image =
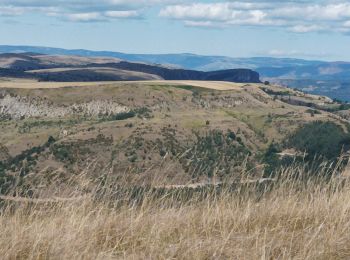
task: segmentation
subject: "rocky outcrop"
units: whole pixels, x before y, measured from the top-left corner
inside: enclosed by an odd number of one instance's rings
[[[75,104],[68,106],[51,105],[40,99],[29,99],[25,97],[6,95],[0,97],[0,120],[16,119],[41,117],[54,118],[58,118],[71,115],[77,115],[90,117],[103,116],[108,116],[128,112],[130,111],[130,109],[115,102],[107,100],[94,100],[90,102]]]

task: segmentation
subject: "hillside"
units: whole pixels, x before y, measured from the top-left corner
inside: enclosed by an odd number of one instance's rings
[[[4,259],[53,258],[73,259],[82,257],[88,259],[151,258],[197,259],[238,257],[243,259],[280,258],[308,258],[341,259],[350,252],[347,241],[350,228],[347,213],[349,206],[347,202],[350,193],[348,157],[340,155],[350,150],[349,107],[322,96],[312,95],[280,86],[257,83],[237,83],[218,81],[167,81],[161,80],[108,82],[38,82],[32,79],[0,78],[0,85],[0,226],[0,251]]]
[[[170,68],[165,66],[131,62],[112,58],[91,57],[89,58],[79,56],[47,55],[32,53],[12,54],[9,53],[5,54],[0,54],[0,77],[30,78],[42,81],[77,82],[86,81],[122,81],[145,80],[208,80],[238,82],[243,82],[260,83],[259,74],[251,70],[245,69],[236,69],[208,72],[180,69]]]
[[[261,178],[263,173],[260,166],[261,156],[272,142],[282,142],[297,129],[308,123],[321,121],[334,123],[347,133],[348,125],[345,115],[326,112],[339,110],[340,105],[325,97],[315,96],[284,88],[259,84],[199,81],[167,81],[76,83],[35,82],[24,80],[0,82],[0,144],[2,148],[2,176],[13,176],[1,180],[11,187],[12,178],[19,179],[28,185],[35,185],[39,182],[49,184],[52,178],[63,180],[72,174],[77,174],[92,167],[87,174],[99,178],[99,172],[109,169],[111,178],[139,185],[152,183],[182,185],[186,183],[207,183],[214,175],[219,179],[236,179],[244,167],[244,160],[251,168],[251,178]],[[163,175],[158,179],[160,171]]]

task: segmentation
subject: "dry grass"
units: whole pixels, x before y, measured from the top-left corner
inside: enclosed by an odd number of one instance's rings
[[[164,80],[158,80],[136,81],[115,81],[93,82],[40,82],[33,80],[16,80],[4,81],[0,81],[0,88],[19,89],[52,89],[70,87],[81,87],[98,86],[113,85],[118,86],[128,84],[148,85],[152,84],[165,85],[186,85],[199,87],[208,89],[212,89],[225,91],[230,90],[241,90],[243,86],[248,85],[243,83],[222,82],[212,81],[196,81],[180,80],[178,81],[174,80],[170,81]],[[258,86],[258,84],[249,84],[252,86]]]
[[[0,217],[0,254],[2,259],[192,259],[350,259],[350,185],[337,179],[327,182],[323,180],[302,181],[289,178],[272,186],[241,186],[234,190],[208,191],[194,194],[189,200],[180,199],[181,192],[176,194],[172,191],[166,194],[156,196],[150,192],[145,192],[143,196],[117,195],[109,189],[101,198],[96,190],[84,191],[86,196],[75,201],[56,200],[45,203],[38,201],[17,201],[3,202]],[[293,174],[301,169],[290,169]],[[75,191],[73,197],[80,193]]]

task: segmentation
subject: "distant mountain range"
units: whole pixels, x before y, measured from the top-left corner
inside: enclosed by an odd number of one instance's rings
[[[211,71],[226,70],[242,68],[254,70],[258,72],[263,80],[267,80],[292,87],[301,89],[311,93],[325,95],[331,97],[350,101],[350,62],[328,62],[324,61],[283,58],[257,57],[249,58],[234,58],[222,56],[207,56],[191,54],[127,54],[118,52],[102,51],[92,51],[80,49],[76,50],[71,50],[56,48],[25,46],[12,46],[0,45],[0,53],[21,53],[26,52],[61,55],[75,55],[87,57],[104,57],[115,58],[128,61],[146,63],[154,65],[161,65],[170,68],[180,68],[199,71]]]
[[[88,81],[127,81],[150,80],[189,80],[212,81],[224,81],[244,83],[260,83],[259,74],[253,70],[247,69],[237,69],[210,71],[208,72],[185,69],[171,68],[160,65],[141,63],[126,61],[110,57],[87,57],[67,55],[50,55],[31,52],[26,52],[22,53],[6,53],[0,54],[0,77],[9,77],[35,79],[41,81],[71,82]]]
[[[299,59],[279,58],[258,57],[250,58],[234,58],[222,56],[208,56],[192,54],[129,54],[117,52],[103,51],[93,51],[81,49],[71,50],[56,48],[45,47],[25,46],[16,46],[0,45],[0,53],[21,53],[25,52],[30,53],[38,53],[56,55],[75,55],[87,57],[111,57],[129,61],[167,65],[179,68],[207,71],[241,68],[257,69],[264,68],[283,68],[301,66],[317,66],[323,64],[327,64],[327,62],[317,61],[312,61]]]

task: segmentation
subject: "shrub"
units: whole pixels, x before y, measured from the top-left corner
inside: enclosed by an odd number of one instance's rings
[[[318,110],[313,109],[310,109],[306,110],[306,113],[309,113],[312,117],[316,114],[320,114],[322,113]]]
[[[152,112],[149,108],[145,107],[139,107],[141,108],[137,108],[132,111],[140,118],[152,118]]]
[[[166,155],[166,151],[163,149],[161,149],[160,152],[160,156],[163,157]]]
[[[232,131],[229,129],[228,128],[227,134],[228,138],[234,140],[236,140],[236,134]]]
[[[126,112],[120,113],[114,116],[114,120],[124,120],[135,117],[136,115],[137,114],[133,111],[128,111],[130,112]]]
[[[47,145],[50,145],[56,142],[56,139],[54,137],[50,136],[49,137],[47,143]]]
[[[262,161],[265,166],[264,173],[264,177],[271,177],[278,169],[281,165],[281,162],[277,153],[280,152],[280,151],[275,143],[271,143],[268,148],[264,153]]]

